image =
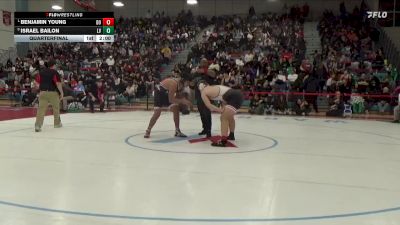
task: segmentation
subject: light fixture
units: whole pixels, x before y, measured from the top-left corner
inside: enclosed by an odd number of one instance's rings
[[[63,8],[61,6],[57,5],[52,5],[51,9],[52,8],[54,10],[62,10]]]
[[[190,5],[194,5],[198,4],[198,1],[196,0],[187,0],[187,4]]]
[[[113,5],[117,7],[123,7],[124,5],[125,4],[119,1],[115,1],[117,2],[113,2]]]

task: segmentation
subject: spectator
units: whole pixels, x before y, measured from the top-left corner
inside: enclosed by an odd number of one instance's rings
[[[22,98],[21,102],[22,106],[33,106],[34,103],[37,97],[37,94],[32,91],[32,89],[30,89],[25,92],[25,93],[22,97]]]
[[[20,103],[21,104],[22,97],[21,92],[21,86],[19,82],[20,81],[14,80],[13,84],[9,89],[9,98],[11,102],[11,106],[17,107]]]
[[[8,90],[8,86],[7,84],[4,80],[0,79],[0,95],[1,95],[5,94]]]
[[[265,112],[268,116],[269,115],[273,114],[274,110],[274,104],[273,99],[271,95],[269,95],[264,98],[264,104]]]
[[[400,121],[400,105],[397,105],[394,109],[394,121],[392,122],[396,123],[399,123]]]
[[[149,75],[146,81],[147,92],[149,95],[153,95],[152,94],[154,91],[156,81],[153,77],[152,75]]]
[[[75,86],[73,90],[75,93],[75,95],[82,93],[86,94],[85,93],[85,87],[82,80],[79,80],[77,85]]]
[[[326,116],[335,117],[341,117],[343,116],[344,108],[344,103],[342,99],[341,93],[338,91],[337,90],[335,97],[333,101],[330,105],[330,109],[329,110],[326,114]]]
[[[319,82],[314,76],[306,75],[306,76],[304,79],[304,87],[303,87],[306,93],[305,97],[306,99],[307,105],[310,104],[312,104],[316,113],[318,113],[318,109],[317,100],[318,96],[315,94],[318,92]]]
[[[398,103],[396,107],[394,109],[394,121],[392,122],[399,123],[400,121],[400,94],[398,94]]]
[[[101,79],[97,79],[96,82],[91,85],[91,88],[90,88],[88,93],[89,97],[89,104],[91,113],[94,113],[94,104],[97,103],[100,105],[100,112],[104,112],[105,100],[105,88],[102,80]]]
[[[256,94],[250,101],[249,109],[249,113],[251,114],[262,115],[264,114],[264,100],[260,98],[258,94]]]
[[[221,85],[227,86],[232,88],[235,87],[236,84],[235,79],[235,78],[231,76],[231,75],[226,72],[223,75],[223,77],[221,81]]]
[[[274,109],[275,113],[280,114],[288,114],[288,108],[286,98],[284,95],[279,95],[274,102]]]
[[[307,101],[306,100],[298,99],[295,104],[294,107],[294,111],[298,116],[302,115],[304,116],[308,116],[311,111],[310,107]]]
[[[115,65],[115,61],[113,57],[114,56],[109,56],[106,60],[106,64],[110,67],[114,66]]]
[[[378,105],[379,113],[384,114],[382,113],[388,112],[390,111],[390,107],[388,99],[390,99],[391,98],[386,98],[389,97],[390,97],[389,89],[390,88],[386,87],[384,88],[383,88],[381,96],[387,96],[387,97],[383,97],[380,99],[377,105]]]
[[[76,100],[77,100],[81,103],[83,107],[86,107],[87,105],[87,98],[86,89],[84,85],[82,80],[80,80],[79,79],[78,84],[73,90],[73,95],[75,99]]]
[[[61,111],[66,112],[67,112],[68,108],[68,101],[70,101],[74,100],[74,95],[73,90],[68,84],[64,83],[63,82],[62,87],[64,95],[64,97],[61,102]]]
[[[172,56],[172,50],[168,47],[170,46],[165,46],[161,51],[161,52],[163,55],[164,59],[164,63],[168,64],[171,60]]]
[[[137,86],[136,83],[132,82],[129,82],[124,93],[124,95],[127,99],[129,105],[131,105],[132,102],[130,101],[135,98],[137,90]]]

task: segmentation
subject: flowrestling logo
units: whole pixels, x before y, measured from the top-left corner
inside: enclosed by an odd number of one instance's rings
[[[385,11],[367,11],[368,18],[379,18],[379,19],[383,18],[387,18],[387,12]]]

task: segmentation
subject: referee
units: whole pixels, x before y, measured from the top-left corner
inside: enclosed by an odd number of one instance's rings
[[[200,62],[199,66],[194,72],[201,75],[200,77],[200,81],[195,84],[195,94],[197,105],[198,110],[200,114],[203,130],[198,134],[201,135],[206,135],[207,137],[211,137],[212,121],[211,112],[206,106],[204,103],[199,89],[198,86],[200,83],[204,83],[208,85],[214,85],[215,83],[215,79],[216,75],[215,71],[209,70],[208,67],[208,63],[207,59],[203,58]]]
[[[63,91],[62,87],[61,78],[59,74],[55,69],[55,62],[51,60],[47,64],[47,69],[46,67],[40,70],[39,73],[36,77],[36,82],[39,86],[39,106],[37,112],[35,127],[35,132],[40,132],[43,124],[45,114],[48,108],[49,102],[52,107],[54,118],[54,128],[61,128],[62,126],[60,115],[60,101],[63,97]]]

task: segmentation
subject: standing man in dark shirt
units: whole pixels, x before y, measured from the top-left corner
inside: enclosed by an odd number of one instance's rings
[[[41,69],[39,73],[36,77],[36,82],[39,86],[39,107],[37,111],[36,121],[35,126],[35,132],[40,132],[43,124],[45,114],[47,110],[49,102],[52,107],[54,118],[54,128],[61,128],[62,126],[60,115],[60,100],[64,97],[60,75],[58,73],[55,69],[55,61],[49,61],[46,68]]]
[[[198,134],[201,135],[206,135],[207,137],[211,137],[212,119],[211,115],[211,111],[207,108],[202,99],[200,89],[199,91],[198,85],[202,83],[205,84],[209,85],[213,85],[215,84],[215,80],[216,74],[214,71],[208,69],[208,63],[207,59],[203,58],[200,63],[199,67],[192,72],[202,75],[200,77],[200,81],[195,84],[195,94],[197,105],[198,110],[200,114],[203,130]]]
[[[318,96],[314,94],[318,92],[319,82],[319,80],[313,75],[308,75],[308,73],[304,79],[303,86],[304,91],[308,94],[305,97],[305,99],[308,103],[313,105],[315,112],[318,113],[318,107],[317,100]]]

